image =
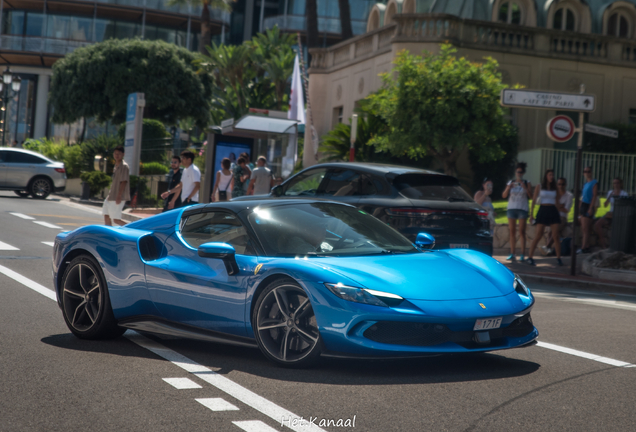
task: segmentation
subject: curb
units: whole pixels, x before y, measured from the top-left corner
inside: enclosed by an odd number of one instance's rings
[[[564,286],[586,290],[595,291],[599,291],[608,293],[627,294],[636,294],[636,286],[627,286],[625,285],[602,282],[595,280],[581,280],[542,275],[523,273],[517,273],[525,280],[541,283]]]

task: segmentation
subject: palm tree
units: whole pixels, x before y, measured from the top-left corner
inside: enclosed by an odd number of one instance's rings
[[[341,33],[342,41],[353,37],[352,27],[351,22],[350,5],[348,0],[338,0],[339,9],[340,15],[341,29]]]
[[[203,54],[208,54],[206,49],[211,43],[211,37],[210,8],[224,10],[229,12],[231,9],[230,2],[234,2],[236,0],[169,0],[168,4],[169,6],[176,5],[181,5],[202,6],[201,19],[201,42],[199,46],[199,51]]]

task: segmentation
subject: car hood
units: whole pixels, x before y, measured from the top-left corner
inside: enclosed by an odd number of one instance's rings
[[[500,263],[488,256],[475,251],[464,250],[460,251],[442,251],[397,255],[378,255],[359,257],[342,257],[324,258],[313,262],[324,268],[353,281],[361,287],[396,294],[406,299],[419,300],[463,300],[503,296],[514,291],[513,285],[514,275]],[[346,285],[348,280],[339,280],[323,281],[334,283],[341,282]]]

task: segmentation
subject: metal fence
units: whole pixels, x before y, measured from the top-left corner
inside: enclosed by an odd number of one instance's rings
[[[617,177],[623,179],[624,190],[631,195],[636,194],[636,155],[583,152],[582,167],[591,166],[593,177],[599,181],[599,192],[603,195],[612,188],[612,180]],[[556,177],[566,177],[569,190],[574,190],[576,151],[551,149],[543,148],[519,152],[518,160],[528,163],[527,172],[525,178],[534,184],[538,184],[541,180],[546,169],[554,169]]]

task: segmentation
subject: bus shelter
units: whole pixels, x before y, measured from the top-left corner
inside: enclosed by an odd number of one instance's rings
[[[201,192],[200,203],[210,202],[210,194],[214,185],[215,175],[221,168],[221,160],[227,156],[234,164],[241,153],[246,152],[250,157],[250,161],[255,164],[258,157],[263,155],[267,160],[267,164],[275,178],[284,180],[292,174],[297,160],[298,121],[279,117],[287,114],[270,112],[269,116],[248,114],[235,121],[231,119],[223,121],[220,127],[213,127],[214,133],[208,135],[208,149],[206,153],[206,167]]]

